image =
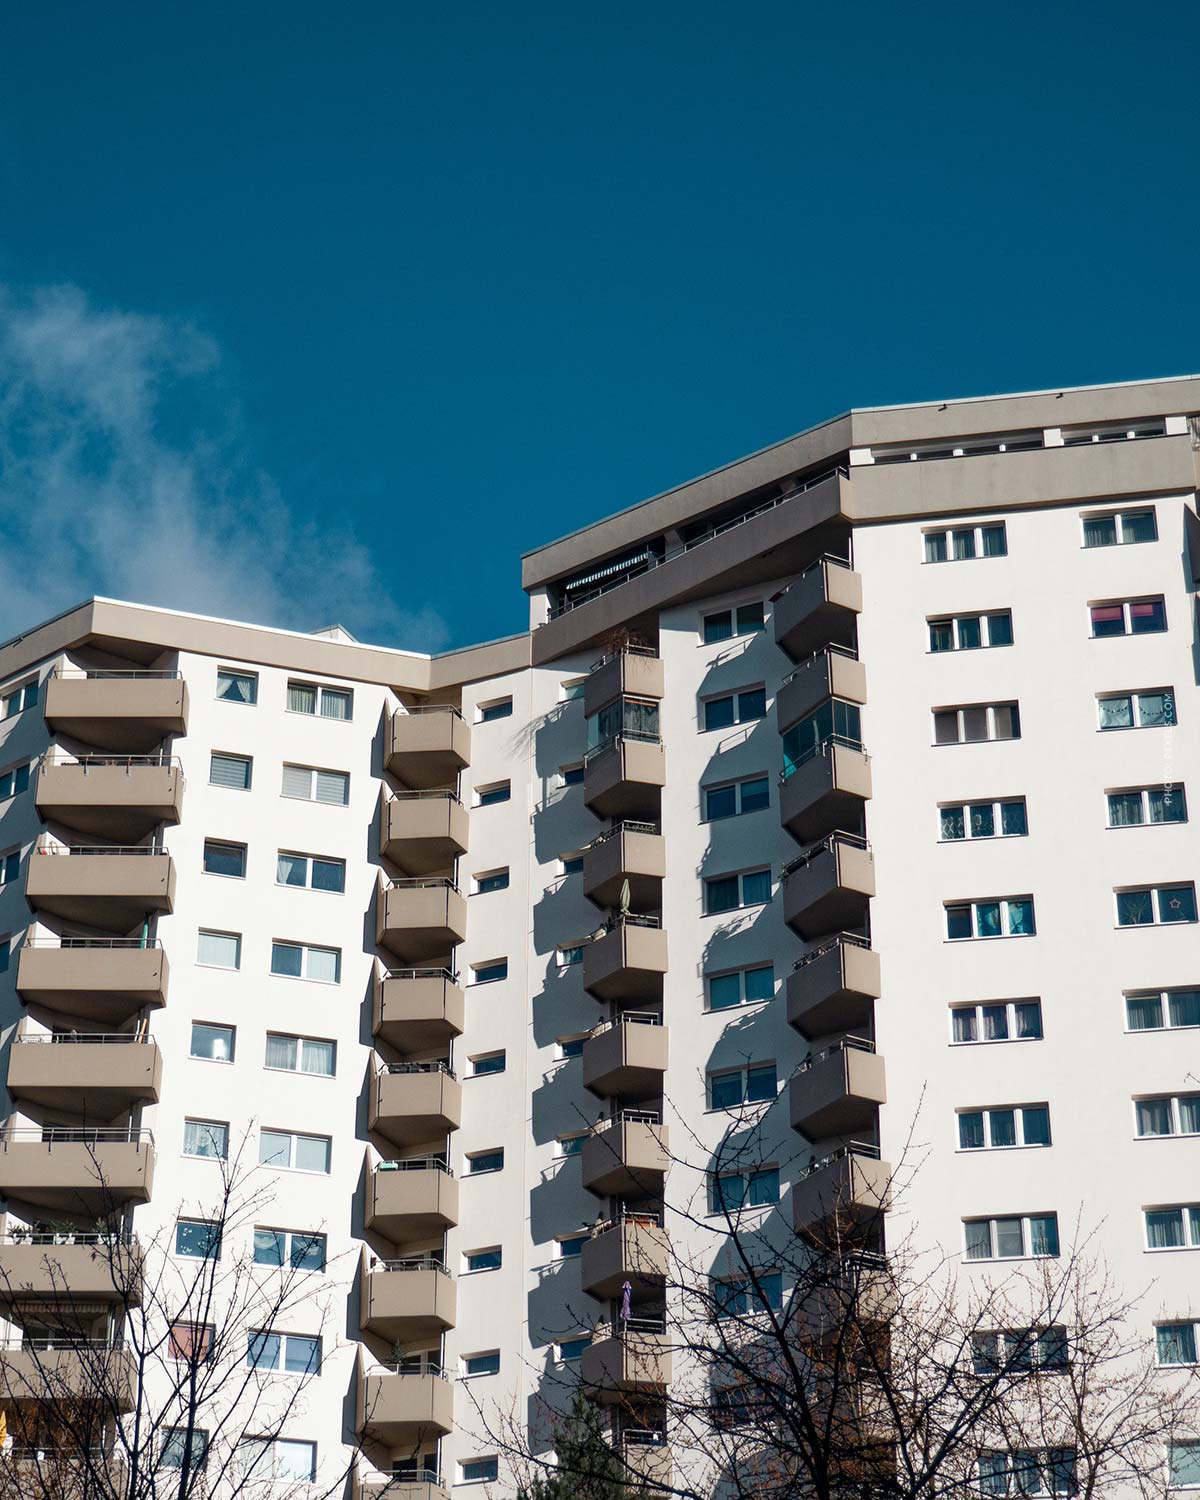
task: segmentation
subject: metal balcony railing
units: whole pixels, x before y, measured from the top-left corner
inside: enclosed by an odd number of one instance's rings
[[[847,1036],[807,1056],[797,1065],[794,1076],[805,1073],[830,1058],[847,1051],[859,1051],[874,1054],[877,1050],[873,1040],[855,1036]]]
[[[599,759],[618,748],[621,742],[627,740],[632,742],[662,745],[662,739],[660,733],[634,730],[622,730],[621,732],[610,737],[585,752],[584,762],[585,768]]]
[[[376,1173],[399,1171],[439,1171],[450,1177],[455,1176],[451,1168],[441,1157],[419,1157],[417,1158],[405,1158],[394,1161],[386,1161],[378,1163],[375,1168]]]
[[[400,1358],[379,1361],[379,1371],[367,1373],[381,1373],[402,1376],[432,1376],[442,1379],[448,1378],[440,1360],[435,1358],[417,1357]]]
[[[853,571],[853,564],[851,560],[836,554],[827,552],[822,554],[811,563],[794,579],[782,589],[772,596],[772,602],[779,600],[793,587],[828,563]],[[843,477],[848,477],[848,470],[839,470]]]
[[[120,1246],[131,1247],[137,1243],[136,1237],[129,1231],[114,1233],[88,1232],[78,1232],[71,1230],[46,1230],[13,1228],[0,1236],[0,1245],[7,1244],[17,1246]]]
[[[660,916],[630,913],[618,913],[608,917],[604,924],[604,930],[606,934],[622,926],[633,926],[658,929],[662,927],[662,920]]]
[[[40,856],[73,857],[159,857],[166,856],[170,853],[164,846],[158,845],[87,845],[37,844],[36,853]]]
[[[592,1028],[589,1036],[598,1036],[616,1027],[627,1025],[640,1025],[661,1027],[664,1023],[661,1015],[649,1012],[627,1011],[615,1018],[602,1021]]]
[[[51,672],[50,677],[85,679],[90,680],[177,680],[182,678],[182,672],[177,669],[130,669],[84,668],[56,666]]]
[[[878,1144],[853,1140],[814,1160],[798,1171],[796,1181],[799,1182],[844,1160],[857,1157],[873,1160],[881,1160],[881,1151]]]
[[[865,838],[859,835],[843,831],[836,831],[809,848],[782,868],[780,877],[786,881],[791,875],[811,862],[822,854],[834,854],[838,845],[843,844],[864,851],[869,851],[871,846]]]
[[[461,800],[456,790],[452,788],[434,788],[430,789],[399,789],[391,792],[388,801],[415,800],[445,800],[462,805]]]
[[[831,746],[837,746],[861,752],[869,758],[861,739],[835,733],[831,733],[813,744],[808,746],[790,759],[779,775],[780,784],[785,783],[799,768],[818,756],[829,756]]]
[[[448,713],[461,720],[465,721],[459,708],[452,704],[427,703],[423,704],[404,705],[401,716],[420,714]]]
[[[384,969],[381,976],[385,980],[444,980],[452,984],[459,984],[459,973],[443,967],[428,967],[426,968]]]
[[[811,949],[794,962],[793,971],[799,971],[841,946],[854,946],[870,951],[871,947],[870,940],[853,933],[844,932],[835,935]]]
[[[659,653],[655,647],[632,643],[606,653],[589,667],[589,675],[595,674],[610,662],[619,659],[624,656],[640,656],[652,659],[658,659]]]
[[[154,1040],[148,1033],[105,1033],[74,1032],[65,1034],[51,1034],[17,1035],[12,1038],[13,1045],[45,1044],[60,1045],[82,1044],[95,1045],[151,1044]]]
[[[36,1142],[52,1147],[56,1144],[72,1144],[101,1145],[114,1142],[154,1146],[153,1132],[147,1128],[128,1126],[104,1127],[45,1126],[11,1128],[0,1137],[0,1146],[5,1148],[12,1142]]]
[[[392,1075],[411,1074],[443,1074],[456,1081],[456,1074],[447,1062],[440,1060],[434,1061],[418,1061],[397,1063],[387,1062],[378,1071]]]
[[[458,886],[454,880],[448,877],[433,877],[429,878],[411,877],[393,879],[389,878],[383,879],[382,885],[385,890],[392,889],[445,889],[455,893],[461,894]]]
[[[114,937],[110,938],[72,935],[61,935],[56,942],[45,938],[27,939],[26,946],[39,948],[86,949],[102,949],[137,950],[160,949],[162,945],[159,939],[143,937]]]
[[[432,1252],[419,1255],[391,1260],[370,1258],[369,1270],[401,1273],[432,1270],[448,1277],[451,1273],[444,1259]]]
[[[808,656],[802,659],[782,681],[780,687],[784,687],[821,657],[837,656],[856,661],[860,658],[856,648],[833,643],[828,643],[817,649]]]
[[[661,825],[655,822],[628,820],[622,820],[614,823],[595,837],[585,848],[595,848],[624,833],[651,835],[658,836],[661,832]]]
[[[45,766],[80,766],[86,772],[93,768],[123,768],[128,770],[137,767],[177,767],[182,771],[182,762],[180,758],[165,751],[138,755],[98,754],[69,755],[65,752],[54,750],[42,755],[40,763]]]

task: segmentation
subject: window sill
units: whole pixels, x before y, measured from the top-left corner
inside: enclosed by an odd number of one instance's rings
[[[1175,928],[1186,928],[1197,925],[1198,918],[1171,922],[1161,922],[1126,924],[1115,924],[1113,931],[1152,930],[1159,930]]]
[[[281,792],[279,796],[281,800],[302,801],[309,805],[344,809],[349,806],[348,802],[336,804],[322,801],[313,797],[301,797]]]
[[[975,647],[956,647],[944,650],[927,649],[925,653],[927,657],[937,656],[941,657],[963,655],[972,655],[978,652],[994,650],[1000,650],[1013,647],[1016,642],[1009,642],[995,645],[988,644]]]
[[[326,1074],[315,1072],[306,1072],[301,1069],[282,1068],[263,1063],[263,1070],[277,1074],[315,1079],[333,1080],[337,1076],[334,1074]]]
[[[221,1066],[232,1066],[235,1060],[231,1058],[207,1058],[193,1054],[189,1054],[189,1060],[202,1061],[215,1064]]]
[[[496,1167],[470,1171],[464,1174],[465,1180],[471,1180],[482,1177],[493,1175],[498,1175],[503,1171],[503,1167]]]
[[[995,1154],[1050,1149],[1053,1142],[1045,1143],[1020,1143],[1010,1146],[989,1146],[970,1148],[959,1146],[955,1148],[955,1153],[969,1157]]]
[[[1057,1260],[1061,1257],[1054,1255],[1024,1255],[1020,1257],[991,1257],[969,1258],[965,1254],[960,1257],[961,1264],[965,1266],[988,1265],[1005,1265],[1018,1264],[1031,1261],[1036,1262]]]
[[[975,1041],[956,1041],[951,1039],[949,1045],[953,1047],[965,1047],[999,1045],[1003,1045],[1015,1043],[1025,1043],[1043,1041],[1044,1037],[1026,1037],[982,1038]]]
[[[203,869],[202,874],[215,878],[234,880],[246,880],[245,874],[236,875],[232,875],[222,872]]]
[[[297,982],[322,985],[329,987],[340,987],[340,979],[329,981],[317,979],[302,975],[289,975],[277,973],[272,971],[269,975],[270,978],[284,980],[291,982]]]
[[[1168,1141],[1169,1140],[1194,1140],[1200,1137],[1200,1132],[1192,1131],[1188,1132],[1180,1131],[1161,1135],[1136,1135],[1131,1138],[1135,1143]]]
[[[736,1012],[742,1012],[754,1006],[767,1006],[778,996],[774,995],[760,999],[743,1000],[721,1007],[704,1006],[701,1014],[710,1015],[721,1015]]]
[[[495,1273],[502,1269],[502,1265],[493,1267],[471,1268],[464,1268],[459,1274],[460,1278]]]
[[[1037,937],[1037,932],[1031,933],[1018,933],[998,934],[965,938],[947,938],[943,940],[944,945],[953,946],[975,942],[986,942],[1012,940]]]
[[[310,713],[300,710],[284,708],[285,715],[305,718],[320,722],[348,724],[353,722],[352,718],[341,718],[314,713]]]
[[[970,845],[982,843],[1000,842],[1029,836],[1027,832],[1023,834],[1006,834],[982,835],[971,837],[967,836],[952,839],[940,838],[935,841],[940,846],[949,846],[963,844]]]
[[[346,890],[328,890],[323,888],[306,885],[298,885],[287,882],[276,880],[275,884],[276,888],[297,892],[308,892],[323,895],[344,895]]]
[[[233,973],[240,972],[240,966],[228,966],[205,963],[197,960],[195,966],[222,972],[228,972]]]

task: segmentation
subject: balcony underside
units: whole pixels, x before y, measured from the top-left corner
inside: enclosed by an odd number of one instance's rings
[[[64,677],[47,681],[44,713],[47,724],[56,735],[67,737],[88,746],[128,754],[144,754],[158,747],[167,735],[187,733],[188,695],[184,680],[176,678],[113,678],[95,679]]]
[[[84,765],[68,763],[51,763],[42,765],[36,782],[36,803],[41,817],[76,831],[116,842],[137,843],[160,825],[180,822],[184,784],[180,767],[169,765]]]
[[[113,934],[126,935],[154,914],[173,912],[176,875],[170,855],[58,855],[35,853],[27,862],[26,895],[30,905],[41,915],[52,915],[71,923]]]
[[[168,958],[163,948],[68,948],[24,945],[20,950],[16,987],[26,1004],[93,1023],[124,1026],[144,1007],[159,1007],[166,1003],[169,974]]]
[[[394,1170],[378,1169],[367,1178],[366,1227],[396,1244],[432,1238],[459,1223],[459,1183],[447,1172],[431,1168],[419,1170],[400,1169]]]
[[[0,1193],[16,1201],[53,1212],[93,1219],[106,1218],[116,1207],[147,1202],[151,1196],[155,1158],[154,1148],[143,1142],[78,1142],[0,1141]]]
[[[162,1055],[157,1045],[151,1042],[99,1043],[76,1041],[62,1043],[19,1041],[10,1049],[7,1088],[14,1099],[46,1109],[63,1111],[83,1119],[107,1124],[137,1104],[158,1102],[162,1077]]]

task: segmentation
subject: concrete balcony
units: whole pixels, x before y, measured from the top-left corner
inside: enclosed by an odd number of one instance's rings
[[[827,1284],[814,1288],[813,1294],[806,1298],[803,1315],[807,1328],[819,1336],[824,1331],[843,1336],[849,1331],[874,1335],[877,1325],[889,1323],[900,1312],[897,1286],[884,1253],[859,1249],[847,1249],[840,1257],[836,1270]]]
[[[435,1469],[429,1469],[419,1478],[397,1477],[374,1479],[354,1474],[351,1483],[351,1500],[449,1500],[449,1491],[442,1482]]]
[[[828,645],[801,662],[779,688],[775,701],[778,729],[781,734],[833,696],[861,706],[867,702],[865,667],[851,648]]]
[[[380,806],[380,852],[392,863],[410,875],[418,876],[451,869],[455,860],[467,850],[469,814],[454,791],[439,789],[399,793],[383,800]]]
[[[52,1408],[55,1403],[69,1403],[74,1407],[90,1402],[97,1403],[111,1415],[124,1415],[135,1409],[136,1362],[132,1351],[113,1347],[106,1342],[75,1339],[69,1348],[49,1348],[40,1340],[33,1342],[14,1341],[0,1346],[0,1406]]]
[[[366,1175],[365,1226],[395,1243],[433,1238],[459,1223],[459,1183],[449,1170],[434,1158],[420,1158],[380,1164]]]
[[[13,1232],[0,1239],[0,1313],[9,1321],[23,1322],[40,1309],[52,1309],[61,1303],[73,1307],[91,1303],[140,1305],[142,1293],[142,1251],[136,1240],[90,1234]]]
[[[444,1265],[435,1263],[429,1254],[394,1260],[378,1260],[364,1249],[362,1256],[362,1290],[360,1306],[360,1328],[365,1333],[371,1333],[397,1344],[423,1340],[436,1340],[456,1323],[456,1283]]]
[[[673,1452],[662,1433],[627,1431],[621,1435],[620,1455],[628,1475],[629,1493],[641,1496],[644,1492],[642,1486],[659,1486],[666,1488],[672,1485],[674,1477]],[[651,1488],[648,1493],[652,1494],[656,1491]]]
[[[370,1091],[368,1126],[371,1131],[400,1146],[441,1141],[461,1124],[462,1088],[456,1077],[442,1065],[435,1063],[395,1064],[376,1073]]]
[[[401,1052],[414,1053],[446,1047],[463,1032],[465,1023],[465,999],[463,990],[450,970],[432,968],[375,972],[373,999],[373,1034]]]
[[[124,753],[144,753],[156,747],[169,735],[183,735],[187,732],[188,700],[187,685],[176,672],[91,669],[77,674],[52,676],[46,684],[44,716],[52,732],[92,746]]]
[[[179,761],[154,755],[142,757],[85,757],[73,761],[48,756],[40,763],[35,790],[36,805],[42,818],[88,834],[118,842],[135,843],[163,824],[179,823],[185,782]]]
[[[665,779],[665,756],[662,742],[657,738],[639,738],[623,734],[588,752],[584,770],[584,802],[597,817],[615,819],[652,820],[658,818]]]
[[[794,662],[800,662],[822,646],[829,644],[853,645],[857,615],[862,611],[862,579],[846,561],[827,554],[808,567],[775,602],[773,618],[776,643]]]
[[[619,696],[662,699],[665,689],[664,664],[653,651],[644,648],[623,650],[602,659],[592,670],[585,684],[584,703],[584,717],[590,717]]]
[[[157,944],[144,945],[140,939],[100,939],[64,937],[59,945],[26,944],[20,948],[16,988],[27,1004],[97,1024],[124,1025],[144,1007],[161,1007],[167,1000],[169,968],[166,952]]]
[[[648,1013],[627,1012],[586,1040],[582,1055],[584,1086],[603,1098],[620,1096],[638,1100],[662,1096],[668,1059],[669,1034],[660,1016]]]
[[[664,1177],[669,1168],[669,1132],[656,1111],[624,1111],[618,1119],[604,1122],[585,1139],[581,1157],[581,1181],[585,1188],[601,1196],[636,1198],[662,1195]]]
[[[35,911],[103,931],[125,934],[155,913],[170,913],[174,908],[175,872],[171,856],[165,851],[143,846],[51,846],[39,844],[26,865],[26,898]]]
[[[447,879],[429,878],[380,883],[377,898],[377,942],[403,961],[419,963],[448,955],[453,947],[466,939],[467,902],[455,884]]]
[[[864,939],[848,934],[840,934],[821,945],[798,961],[787,981],[787,1020],[807,1039],[839,1032],[852,1032],[870,1029],[875,1003],[881,996],[880,958]]]
[[[110,1121],[143,1103],[158,1103],[162,1078],[162,1057],[157,1043],[147,1037],[123,1033],[81,1034],[65,1037],[17,1034],[10,1049],[7,1087],[11,1096],[20,1102],[75,1115],[83,1119]]]
[[[656,917],[628,915],[616,917],[602,936],[583,947],[583,986],[598,999],[648,1000],[662,998],[664,976],[667,971],[667,938]]]
[[[451,1384],[441,1375],[439,1366],[432,1362],[377,1366],[367,1371],[360,1351],[356,1385],[356,1430],[360,1437],[366,1437],[393,1449],[414,1449],[449,1433],[453,1426],[453,1396]]]
[[[617,908],[624,883],[628,881],[632,906],[644,910],[661,907],[662,884],[666,871],[665,841],[656,823],[621,822],[592,842],[584,852],[583,887],[585,896],[602,908]]]
[[[884,1059],[875,1052],[873,1043],[861,1038],[848,1038],[823,1050],[804,1062],[789,1082],[790,1124],[810,1140],[866,1133],[876,1128],[879,1107],[887,1102]]]
[[[385,758],[387,769],[408,787],[418,789],[453,785],[462,769],[470,763],[471,747],[471,729],[457,709],[451,706],[430,704],[395,712],[389,722]]]
[[[800,842],[822,837],[835,829],[859,826],[866,801],[872,797],[871,759],[859,745],[829,739],[785,772],[780,785],[780,818],[782,826]]]
[[[626,1279],[633,1285],[635,1294],[661,1288],[670,1268],[670,1242],[660,1214],[629,1212],[584,1243],[580,1263],[581,1286],[584,1292],[600,1298],[617,1298]]]
[[[877,1146],[853,1143],[815,1161],[795,1184],[791,1194],[793,1227],[800,1236],[824,1244],[833,1244],[847,1236],[865,1240],[877,1227],[882,1215],[891,1208],[892,1165],[879,1158]]]
[[[631,1318],[622,1322],[621,1330],[594,1341],[583,1350],[580,1369],[581,1382],[597,1400],[605,1404],[616,1404],[628,1397],[662,1395],[672,1378],[672,1349],[663,1324],[657,1320]]]
[[[785,922],[800,936],[809,941],[837,932],[862,926],[867,920],[870,898],[876,893],[873,856],[865,841],[853,835],[834,834],[783,870],[783,904]]]
[[[149,1201],[155,1168],[155,1148],[151,1131],[119,1127],[105,1128],[48,1126],[12,1129],[0,1139],[0,1192],[9,1198],[56,1213],[85,1216],[93,1220],[111,1215],[115,1208]]]

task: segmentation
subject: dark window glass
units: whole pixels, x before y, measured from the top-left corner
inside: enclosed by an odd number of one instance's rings
[[[721,787],[707,789],[705,796],[705,816],[710,822],[735,815],[737,811],[737,789],[735,784]]]

